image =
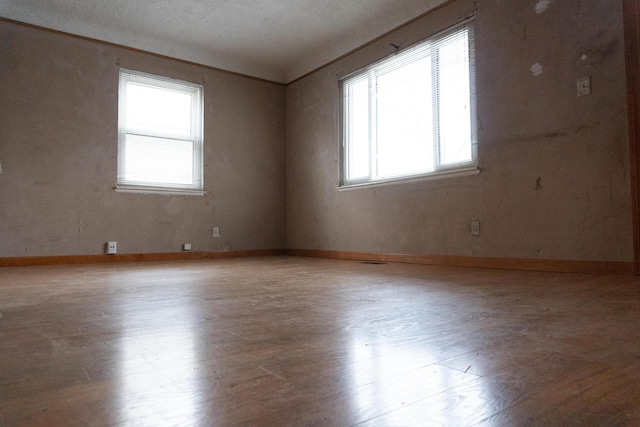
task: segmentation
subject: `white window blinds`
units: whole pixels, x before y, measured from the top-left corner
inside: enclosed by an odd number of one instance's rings
[[[473,166],[476,161],[475,122],[475,73],[473,23],[467,21],[384,60],[366,67],[341,79],[342,103],[342,147],[341,154],[342,168],[341,185],[345,186],[435,173]]]
[[[122,69],[120,73],[117,189],[123,191],[182,193],[202,194],[204,189],[203,174],[203,89],[202,85],[159,77]]]

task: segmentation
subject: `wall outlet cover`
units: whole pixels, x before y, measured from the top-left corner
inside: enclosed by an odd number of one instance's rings
[[[480,222],[478,221],[472,221],[471,224],[471,235],[474,236],[479,236],[480,234]]]
[[[107,254],[117,254],[117,242],[113,241],[109,241],[111,242],[107,242],[105,246],[106,247],[105,252]]]
[[[576,84],[577,96],[579,97],[589,95],[591,94],[591,80],[590,76],[586,76],[579,78],[576,80]]]

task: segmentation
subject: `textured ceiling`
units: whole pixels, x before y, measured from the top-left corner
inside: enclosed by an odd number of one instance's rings
[[[131,0],[0,0],[0,16],[35,25],[131,47],[278,82],[289,82],[329,62],[445,2],[445,0]]]

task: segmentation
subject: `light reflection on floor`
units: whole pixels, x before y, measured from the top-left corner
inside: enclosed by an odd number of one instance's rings
[[[174,304],[165,324],[158,325],[155,333],[146,335],[125,337],[118,368],[121,380],[121,386],[118,392],[122,420],[134,420],[141,425],[163,425],[172,424],[171,420],[183,422],[196,418],[202,402],[198,400],[198,385],[193,379],[197,378],[196,347],[194,333],[196,326],[185,320],[192,316],[194,308],[188,304]],[[179,325],[174,322],[177,318]]]
[[[446,420],[450,422],[473,419],[475,412],[487,405],[486,400],[488,393],[480,376],[447,367],[434,363],[440,359],[425,347],[416,351],[415,345],[408,349],[403,349],[399,344],[387,341],[378,336],[356,335],[351,341],[350,362],[353,388],[350,392],[353,413],[361,413],[365,417],[377,417],[385,414],[376,412],[376,408],[385,408],[385,412],[394,409],[401,409],[400,413],[391,412],[378,421],[385,422],[408,421],[404,412],[412,413],[417,419],[426,420],[430,419],[429,411],[430,399],[436,397],[438,402],[447,401],[448,407],[437,409],[447,414]],[[460,385],[466,383],[472,384],[467,393],[461,390]],[[455,387],[456,392],[446,396]],[[438,422],[444,421],[439,417]]]

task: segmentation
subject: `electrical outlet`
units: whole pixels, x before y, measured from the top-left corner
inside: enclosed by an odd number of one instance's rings
[[[218,227],[214,227],[213,230],[213,237],[220,237],[220,228]]]
[[[579,97],[589,95],[591,94],[591,80],[590,76],[587,76],[579,78],[576,80],[576,84],[577,96]]]
[[[191,245],[190,243],[187,243],[183,244],[183,251],[191,251]]]
[[[105,253],[108,254],[116,254],[117,252],[117,242],[113,241],[111,241],[106,243],[106,248]]]
[[[478,221],[471,221],[471,235],[474,236],[479,236],[480,234],[480,222]]]

